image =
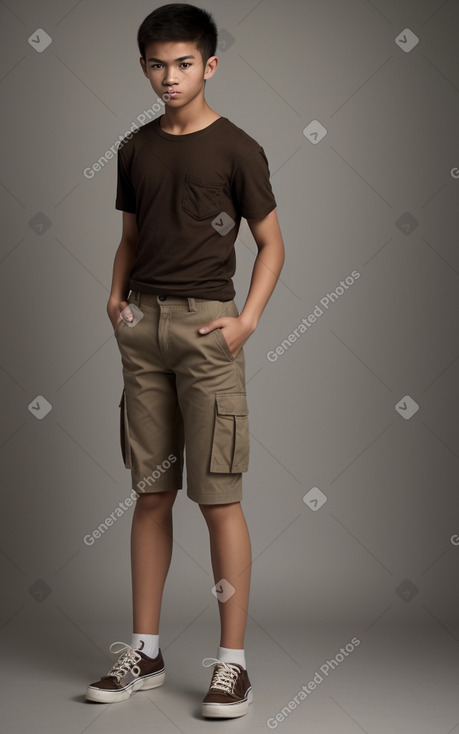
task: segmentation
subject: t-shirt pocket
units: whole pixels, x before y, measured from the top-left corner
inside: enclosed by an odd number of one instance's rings
[[[205,181],[199,177],[186,173],[182,198],[182,209],[189,215],[198,220],[202,220],[219,214],[223,209],[224,183]]]

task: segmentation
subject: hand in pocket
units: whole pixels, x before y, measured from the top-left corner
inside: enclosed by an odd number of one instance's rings
[[[125,311],[125,315],[127,320],[132,321],[133,317],[131,310],[127,301],[124,300],[120,302],[116,301],[112,302],[110,300],[107,306],[107,312],[111,322],[114,332],[122,319],[121,312]]]

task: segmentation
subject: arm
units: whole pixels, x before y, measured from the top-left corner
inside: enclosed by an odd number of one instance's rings
[[[138,237],[138,231],[135,213],[123,212],[122,229],[122,236],[114,259],[111,292],[107,305],[107,312],[114,330],[116,325],[121,319],[120,312],[128,305],[126,300],[129,290],[128,284],[129,280],[129,274],[134,261],[135,249]]]
[[[216,328],[221,328],[231,352],[235,356],[256,328],[262,313],[274,289],[283,265],[285,257],[283,241],[275,208],[267,216],[260,220],[247,220],[257,245],[258,253],[254,264],[249,291],[243,308],[238,318],[224,317],[211,321],[199,329],[200,333],[207,333]]]

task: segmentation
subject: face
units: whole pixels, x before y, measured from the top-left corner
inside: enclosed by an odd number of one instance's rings
[[[209,79],[215,72],[219,59],[215,56],[209,58],[204,66],[201,54],[195,44],[186,42],[159,42],[150,44],[145,51],[145,60],[141,57],[140,62],[145,75],[149,80],[154,91],[160,99],[166,92],[171,98],[165,97],[167,107],[182,107],[203,93],[205,80]]]

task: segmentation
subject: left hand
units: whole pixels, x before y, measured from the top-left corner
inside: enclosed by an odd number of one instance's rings
[[[211,321],[199,328],[199,333],[206,334],[217,328],[220,328],[230,351],[235,359],[238,353],[255,329],[243,321],[240,317],[222,317]]]

